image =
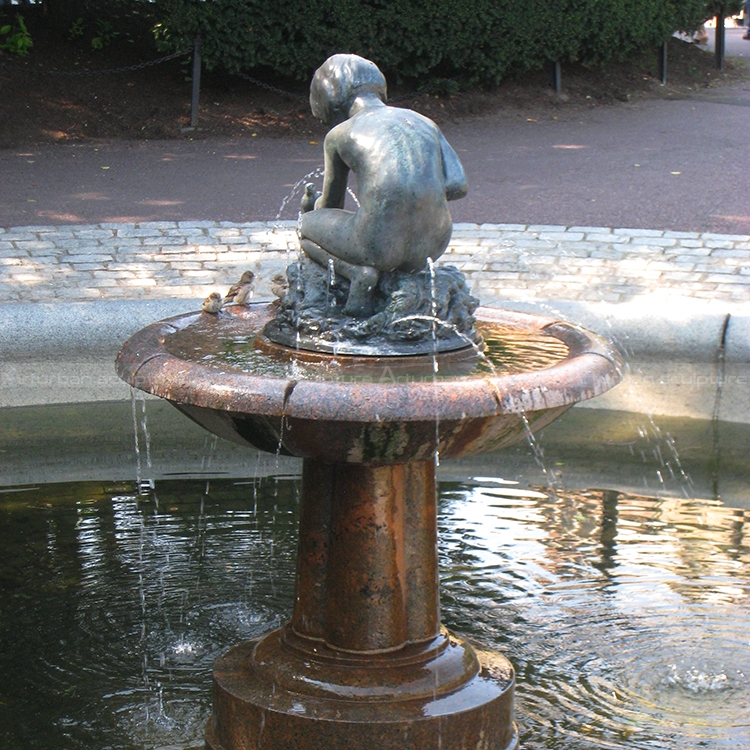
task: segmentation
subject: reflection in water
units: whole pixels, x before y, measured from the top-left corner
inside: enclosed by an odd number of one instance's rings
[[[517,706],[524,748],[728,748],[750,747],[750,548],[744,535],[749,513],[709,501],[646,498],[607,491],[557,492],[557,501],[503,498],[503,489],[485,481],[470,487],[445,488],[441,529],[446,577],[443,588],[444,617],[450,624],[507,653],[518,670]]]
[[[356,358],[353,365],[351,357],[335,358],[326,357],[322,362],[308,362],[297,357],[287,359],[269,355],[257,342],[257,330],[248,335],[249,322],[243,318],[198,316],[194,321],[169,335],[163,342],[168,351],[179,358],[223,370],[230,370],[278,378],[303,378],[313,380],[349,380],[354,377],[358,380],[389,382],[394,374],[400,380],[413,381],[428,378],[482,377],[488,374],[508,375],[547,369],[567,358],[570,351],[562,341],[543,331],[526,329],[497,322],[477,321],[476,328],[484,343],[482,350],[475,353],[470,343],[466,347],[468,354],[463,357],[456,355],[442,357],[439,375],[433,371],[433,362],[429,361],[427,366],[410,358]]]
[[[486,478],[441,484],[440,536],[443,618],[448,626],[507,654],[518,670],[517,709],[524,750],[558,749],[750,748],[750,548],[745,534],[750,511],[724,508],[719,502],[643,497],[608,491],[546,493]],[[14,750],[176,748],[199,747],[210,706],[210,672],[213,659],[230,644],[276,627],[291,611],[298,503],[296,481],[272,478],[254,482],[158,481],[152,495],[138,498],[132,484],[78,483],[0,492],[0,645],[0,746]]]

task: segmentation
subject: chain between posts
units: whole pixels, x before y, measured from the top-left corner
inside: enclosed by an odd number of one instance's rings
[[[284,90],[254,78],[242,72],[237,72],[235,75],[257,86],[266,90],[286,97],[298,101],[308,102],[308,96]],[[391,103],[411,98],[414,94],[404,94],[394,97],[388,97],[388,102]]]
[[[34,75],[43,75],[69,77],[81,77],[123,73],[135,71],[160,64],[184,56],[193,55],[195,61],[200,65],[200,53],[201,39],[197,37],[192,49],[182,50],[157,59],[118,68],[78,71],[41,70],[0,62],[0,69],[6,69]],[[307,102],[308,96],[285,90],[259,80],[242,72],[236,72],[235,75],[259,87],[276,94],[299,101]],[[393,102],[411,97],[410,93],[395,97],[389,97],[388,101]]]
[[[200,86],[201,57],[200,53],[201,39],[198,35],[194,41],[193,48],[179,51],[160,58],[123,67],[94,70],[76,71],[41,70],[0,62],[0,70],[5,69],[35,75],[42,75],[64,77],[86,77],[133,72],[157,65],[165,62],[193,54],[193,82],[191,96],[191,108],[190,129],[195,129],[198,124],[198,106]],[[291,92],[261,81],[243,72],[235,72],[237,76],[265,90],[291,99],[298,102],[308,102],[307,95]],[[388,102],[393,103],[410,97],[409,93],[397,97],[389,97]]]
[[[236,75],[241,78],[259,87],[274,93],[299,101],[307,101],[307,97],[297,93],[289,92],[261,81],[241,72],[237,72]]]
[[[81,77],[123,73],[139,70],[172,60],[190,54],[193,50],[183,50],[157,59],[119,68],[81,71],[64,71],[38,70],[0,62],[0,69],[8,69],[20,72],[39,75],[77,77]]]

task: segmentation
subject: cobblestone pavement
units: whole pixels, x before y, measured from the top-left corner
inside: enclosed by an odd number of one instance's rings
[[[106,299],[202,298],[235,282],[245,268],[255,271],[258,278],[256,297],[269,296],[269,280],[295,256],[298,248],[294,222],[160,221],[156,222],[0,228],[0,302],[67,302]],[[642,293],[739,303],[750,301],[750,236],[602,227],[456,223],[452,241],[441,262],[456,265],[466,274],[475,294],[482,299],[600,301],[615,303],[630,301]]]

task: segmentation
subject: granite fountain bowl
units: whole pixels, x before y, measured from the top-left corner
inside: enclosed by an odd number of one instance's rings
[[[358,357],[323,354],[277,346],[261,335],[263,327],[275,315],[275,305],[260,302],[249,306],[228,306],[218,316],[197,312],[149,325],[126,342],[117,359],[117,374],[132,386],[165,399],[210,432],[231,441],[267,451],[337,463],[382,464],[455,457],[478,454],[504,447],[549,424],[574,404],[595,397],[619,383],[622,359],[613,346],[587,331],[553,318],[482,307],[474,314],[484,345],[471,344],[457,352],[407,357]]]

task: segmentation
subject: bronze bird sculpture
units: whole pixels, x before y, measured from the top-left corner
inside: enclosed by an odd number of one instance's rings
[[[307,183],[305,186],[305,191],[301,201],[300,210],[302,214],[314,210],[316,201],[319,196],[313,183]]]
[[[280,299],[283,299],[287,294],[289,287],[289,283],[287,277],[283,274],[280,273],[273,276],[271,280],[271,290],[274,295]]]

